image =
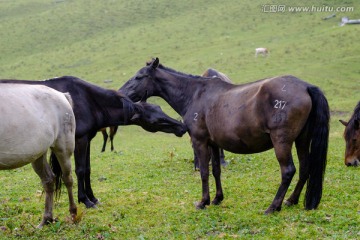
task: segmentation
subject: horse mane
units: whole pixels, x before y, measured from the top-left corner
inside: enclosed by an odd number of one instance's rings
[[[357,125],[360,121],[360,101],[359,101],[354,110],[354,112],[349,121],[348,120],[348,125],[347,125],[345,133],[344,132],[345,139],[349,140],[351,138],[355,128],[356,121],[358,122]],[[358,125],[357,127],[359,127]]]
[[[124,112],[124,124],[126,125],[130,123],[131,119],[136,112],[144,112],[144,108],[141,105],[135,104],[129,98],[124,96],[124,97],[122,100]]]
[[[197,75],[194,75],[181,72],[178,71],[171,68],[167,67],[160,63],[159,64],[157,68],[167,71],[180,76],[188,77],[200,79],[201,78],[208,78],[206,77],[201,76]],[[150,62],[147,62],[146,65],[149,66],[154,59]]]

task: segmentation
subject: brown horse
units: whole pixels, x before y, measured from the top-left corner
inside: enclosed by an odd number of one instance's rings
[[[72,191],[73,183],[71,168],[71,156],[74,150],[75,144],[75,118],[72,108],[70,95],[61,93],[45,86],[33,86],[18,84],[3,84],[0,88],[0,112],[1,116],[0,131],[1,135],[0,148],[0,170],[4,170],[18,168],[31,163],[34,170],[40,178],[45,191],[45,211],[41,222],[38,227],[40,228],[44,225],[53,221],[53,205],[54,191],[60,191],[61,176],[67,188],[69,201],[69,208],[73,221],[76,218],[77,210]],[[46,158],[49,147],[56,157],[51,157],[51,167],[48,163]]]
[[[293,193],[287,201],[287,205],[297,204],[302,190],[307,181],[307,188],[305,202],[305,209],[314,209],[318,207],[322,196],[323,181],[326,165],[329,129],[329,109],[327,101],[320,89],[293,76],[285,76],[266,79],[242,85],[234,85],[215,78],[205,81],[203,77],[185,74],[163,66],[159,64],[159,59],[157,58],[149,64],[138,71],[135,76],[125,83],[121,90],[135,102],[145,95],[162,97],[184,120],[192,140],[195,151],[199,159],[202,184],[202,200],[196,205],[200,210],[210,203],[209,187],[208,183],[209,173],[209,146],[212,151],[212,166],[216,184],[216,195],[212,203],[219,204],[223,199],[223,194],[220,177],[221,171],[219,160],[219,148],[236,153],[249,154],[262,152],[274,148],[281,172],[281,183],[273,201],[264,213],[270,213],[281,210],[283,200],[296,170],[294,165],[291,151],[294,143],[299,157],[300,169],[299,180]]]
[[[113,141],[114,137],[117,132],[118,128],[118,126],[112,126],[110,127],[109,128],[109,134],[107,133],[107,129],[105,128],[101,128],[99,131],[102,133],[103,137],[103,146],[101,152],[104,152],[106,148],[107,139],[110,137],[111,149],[112,152],[114,149]]]
[[[347,122],[340,120],[341,123],[346,127],[344,133],[344,138],[346,142],[345,157],[345,164],[348,166],[358,166],[360,163],[360,103],[359,101],[356,107],[355,106],[354,112],[351,117],[349,121]]]

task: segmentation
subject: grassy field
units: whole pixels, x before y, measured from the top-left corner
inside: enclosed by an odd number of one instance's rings
[[[73,75],[106,88],[117,89],[152,57],[158,57],[164,65],[186,73],[200,74],[210,66],[225,73],[237,84],[278,75],[291,74],[320,87],[328,99],[332,114],[328,160],[323,197],[318,210],[305,212],[302,204],[292,207],[283,207],[281,212],[268,216],[262,214],[272,201],[280,181],[280,171],[273,150],[259,154],[247,155],[225,154],[230,166],[223,169],[222,177],[225,199],[220,206],[211,206],[202,211],[196,211],[193,203],[201,198],[201,183],[199,173],[193,170],[191,145],[187,136],[180,138],[162,133],[148,133],[135,126],[121,127],[115,141],[116,152],[100,153],[103,138],[97,135],[92,144],[92,181],[95,194],[102,203],[97,209],[85,209],[83,204],[78,206],[83,218],[78,224],[69,223],[65,190],[53,211],[60,221],[41,230],[33,229],[41,220],[44,203],[40,182],[30,165],[14,170],[0,172],[0,238],[65,239],[230,239],[360,239],[360,213],[359,168],[346,168],[343,162],[345,144],[342,137],[343,127],[337,119],[348,119],[360,98],[360,47],[359,43],[360,25],[339,26],[341,17],[360,18],[360,4],[357,0],[337,1],[284,1],[248,0],[241,1],[229,0],[170,1],[78,0],[1,0],[0,5],[0,28],[2,35],[0,39],[0,78],[43,79],[66,75]],[[321,20],[336,11],[291,12],[289,7],[353,7],[353,11],[336,12],[336,17],[326,20]],[[150,101],[161,105],[164,110],[175,118],[180,117],[160,98],[151,98]],[[254,57],[256,47],[270,48],[270,57]],[[284,11],[270,12],[270,6],[286,5]],[[293,190],[298,177],[296,173],[287,195]],[[210,178],[211,193],[214,197],[214,180]]]

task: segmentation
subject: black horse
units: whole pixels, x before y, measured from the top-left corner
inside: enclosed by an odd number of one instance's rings
[[[21,83],[37,85],[44,85],[62,92],[69,92],[73,101],[73,109],[76,121],[75,146],[74,156],[75,160],[75,167],[78,183],[78,201],[83,203],[88,207],[94,207],[98,202],[93,193],[90,180],[90,142],[96,134],[99,129],[111,126],[135,124],[150,132],[162,131],[168,133],[173,133],[179,137],[186,133],[186,127],[182,123],[171,118],[161,111],[159,106],[144,102],[134,103],[124,95],[116,91],[102,88],[75,77],[69,76],[62,77],[41,81],[13,80],[0,80],[0,83]]]
[[[160,59],[156,59],[139,70],[136,75],[124,84],[121,91],[135,101],[145,95],[162,97],[175,111],[181,115],[187,127],[200,163],[200,171],[202,182],[202,200],[197,204],[197,208],[201,209],[210,204],[210,200],[208,180],[209,176],[209,155],[211,154],[213,174],[216,182],[216,195],[212,203],[219,204],[223,199],[223,194],[220,177],[221,171],[219,160],[219,148],[236,153],[248,154],[261,152],[274,148],[281,170],[281,183],[273,201],[265,212],[270,213],[281,210],[283,200],[296,170],[293,161],[291,151],[294,141],[299,158],[300,168],[299,180],[290,198],[286,201],[287,205],[297,204],[302,190],[307,181],[307,188],[305,203],[305,209],[316,209],[321,201],[326,162],[329,130],[329,109],[327,101],[320,89],[293,76],[285,76],[266,79],[242,85],[234,85],[215,78],[204,81],[203,77],[185,74],[158,64]]]
[[[109,128],[109,135],[107,132],[106,127],[99,130],[102,133],[103,137],[103,144],[101,152],[104,152],[106,148],[106,144],[109,137],[110,137],[111,149],[112,152],[114,150],[114,146],[113,141],[115,135],[116,135],[118,128],[118,126],[112,126],[110,127]]]

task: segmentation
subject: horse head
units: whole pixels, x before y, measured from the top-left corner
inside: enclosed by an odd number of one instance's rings
[[[152,81],[154,80],[156,67],[157,68],[159,65],[159,60],[157,57],[150,62],[147,63],[145,67],[141,68],[138,72],[123,85],[119,90],[121,92],[128,96],[132,101],[136,102],[145,97],[145,101],[147,96],[153,96],[155,91],[155,86]]]
[[[345,159],[345,164],[348,166],[356,166],[360,165],[360,101],[357,107],[357,108],[356,107],[354,114],[348,122],[341,120],[340,121],[345,127],[344,136],[345,142],[346,140]],[[357,113],[356,109],[358,109]]]
[[[148,103],[143,100],[134,104],[138,106],[136,112],[130,120],[133,124],[141,126],[145,130],[151,132],[155,132],[159,131],[167,133],[172,133],[179,137],[183,136],[187,132],[187,128],[183,123],[172,118],[163,112],[160,106]]]

